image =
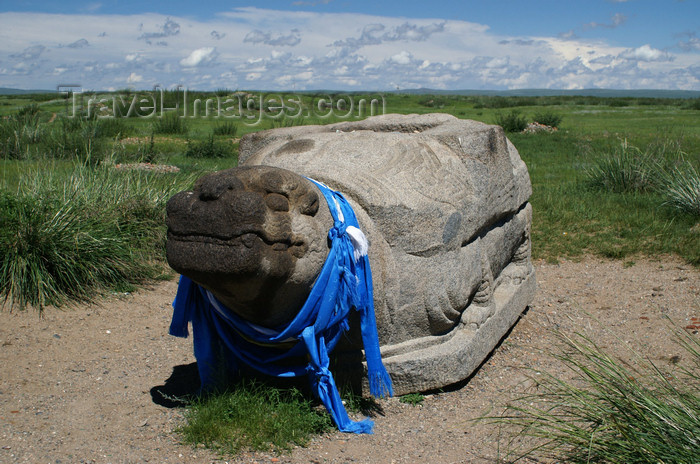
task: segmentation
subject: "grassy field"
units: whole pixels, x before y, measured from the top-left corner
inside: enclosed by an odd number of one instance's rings
[[[636,255],[676,254],[696,266],[700,265],[700,186],[700,103],[696,100],[636,98],[436,96],[426,95],[336,95],[231,93],[223,90],[212,93],[154,92],[83,95],[74,101],[54,94],[38,95],[0,96],[0,189],[3,193],[3,216],[17,216],[20,204],[44,211],[31,217],[45,217],[45,223],[20,224],[16,221],[4,220],[0,241],[6,251],[27,240],[59,240],[48,232],[52,216],[67,209],[76,217],[74,224],[90,223],[98,204],[73,201],[75,196],[57,195],[61,184],[74,184],[86,189],[85,177],[98,171],[116,186],[125,183],[150,191],[172,192],[187,187],[200,173],[235,166],[239,137],[257,130],[303,124],[323,124],[368,116],[373,98],[376,112],[405,113],[443,112],[488,123],[498,123],[514,131],[537,119],[559,127],[556,132],[528,134],[513,131],[508,134],[528,166],[533,186],[533,256],[551,261],[590,253],[633,262]],[[79,294],[62,298],[58,289],[36,299],[31,293],[53,286],[56,270],[41,264],[48,260],[34,248],[25,256],[3,251],[0,292],[9,303],[56,304],[124,284],[100,279]],[[143,236],[159,237],[156,247],[134,242],[122,223],[104,232],[105,244],[121,241],[122,247],[137,250],[124,260],[163,265],[163,196],[135,193],[140,199],[114,198],[114,207],[123,210],[139,202],[150,205],[133,213],[148,215],[133,221],[148,229]],[[113,166],[125,163],[147,163],[179,167],[178,174],[110,173]],[[684,209],[668,192],[678,188],[679,178]],[[43,251],[54,253],[61,247],[42,246]],[[645,174],[640,185],[634,183],[642,170]],[[105,272],[94,268],[85,278]],[[20,277],[31,280],[26,285],[15,282]],[[179,107],[177,112],[159,112],[164,109]],[[208,99],[210,116],[203,118]],[[219,107],[225,117],[213,117]],[[68,265],[84,259],[75,255]],[[132,272],[146,278],[154,273]],[[611,166],[611,160],[628,164]]]
[[[325,124],[348,119],[337,115],[358,110],[336,105],[340,97],[346,101],[379,98],[386,113],[419,113],[442,112],[489,123],[501,122],[528,167],[533,187],[533,257],[552,261],[592,254],[619,259],[632,266],[636,256],[676,255],[700,268],[700,100],[638,98],[433,96],[429,95],[377,95],[327,96],[284,94],[288,115],[281,114],[279,94],[252,98],[252,104],[234,118],[141,117],[150,109],[131,111],[128,102],[140,95],[127,91],[95,96],[90,112],[80,108],[72,119],[72,101],[53,95],[0,96],[0,297],[7,307],[38,308],[91,299],[105,291],[129,289],[149,279],[170,277],[164,257],[164,204],[171,195],[190,186],[200,174],[236,165],[240,136],[258,130],[302,124]],[[235,390],[191,403],[181,433],[185,442],[202,444],[232,453],[242,447],[285,448],[329,427],[327,417],[319,417],[312,404],[293,392],[287,395],[257,386]],[[186,106],[189,115],[195,112],[194,100],[230,98],[231,92],[223,90],[211,94],[191,93]],[[554,132],[521,133],[522,124],[535,121],[557,126]],[[165,172],[116,169],[120,164],[137,164],[178,167]],[[167,109],[185,100],[182,92],[167,92],[156,95]],[[261,442],[244,442],[238,438],[256,435],[245,430],[267,431]],[[247,413],[238,421],[236,411],[262,410],[262,417],[255,423]],[[560,441],[576,446],[580,430],[574,430]],[[596,353],[582,349],[583,358],[598,359]],[[130,113],[132,117],[102,118],[96,116]],[[611,382],[599,376],[593,380],[604,387]],[[567,398],[560,392],[575,394],[564,386],[553,394]],[[291,436],[280,436],[279,429],[292,430]],[[260,405],[274,405],[272,412],[264,412]],[[543,411],[530,411],[534,422]],[[616,445],[617,435],[611,433],[610,445]],[[419,394],[406,402],[421,402]],[[279,426],[295,419],[293,427]],[[335,105],[333,115],[327,104],[332,101]],[[697,406],[697,395],[687,397]],[[690,350],[697,360],[697,345]],[[301,110],[305,117],[290,116]],[[114,105],[116,95],[124,104]],[[575,359],[573,367],[585,366]],[[532,430],[550,433],[545,427]],[[593,404],[606,404],[593,398]]]

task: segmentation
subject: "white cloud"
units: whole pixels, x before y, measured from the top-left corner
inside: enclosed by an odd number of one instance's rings
[[[133,72],[127,77],[126,82],[130,84],[142,82],[143,80],[143,76]]]
[[[579,39],[573,33],[555,37],[496,34],[486,25],[463,21],[445,21],[433,18],[413,19],[344,13],[340,14],[267,10],[248,7],[226,11],[209,20],[151,14],[125,15],[61,15],[22,13],[0,13],[1,61],[5,73],[0,75],[0,85],[30,88],[54,88],[58,81],[79,83],[89,89],[128,84],[148,88],[154,83],[175,84],[206,89],[249,86],[258,89],[360,89],[383,90],[416,87],[455,88],[499,88],[640,87],[700,89],[700,40],[688,32],[675,47],[663,50],[644,43],[629,47],[614,46],[601,39]],[[621,25],[625,19],[613,16],[607,26]],[[596,35],[594,27],[586,35]],[[206,74],[196,71],[206,68]]]
[[[378,45],[384,42],[405,41],[426,41],[431,35],[444,31],[446,23],[445,21],[438,23],[433,23],[425,25],[421,25],[405,22],[389,29],[384,24],[378,23],[368,24],[363,27],[359,38],[352,37],[341,40],[337,40],[332,44],[337,47],[342,47],[354,50],[370,45]]]
[[[195,50],[191,52],[188,56],[180,61],[180,65],[184,67],[196,67],[205,64],[209,63],[215,59],[216,55],[216,47],[204,47]]]
[[[406,51],[402,51],[402,52],[392,56],[390,60],[396,64],[405,65],[410,63],[412,57],[410,53]]]
[[[136,52],[137,53],[131,53],[126,55],[125,57],[125,61],[128,62],[138,62],[143,60],[143,56],[140,53]]]
[[[696,51],[694,50],[700,51],[700,38],[696,37],[694,33],[690,33],[688,36],[688,40],[679,42],[678,45],[682,50],[687,51]]]
[[[646,44],[636,48],[626,50],[619,55],[620,57],[625,59],[642,61],[646,62],[663,61],[671,61],[673,58],[668,55],[668,53],[652,48],[650,45]]]
[[[138,37],[139,40],[144,40],[148,43],[150,43],[152,39],[160,39],[180,34],[180,25],[168,17],[163,24],[158,26],[158,32],[145,32]]]
[[[292,29],[289,34],[285,35],[279,34],[274,34],[270,32],[264,32],[256,29],[248,33],[244,38],[244,42],[249,42],[254,44],[261,43],[274,46],[288,46],[292,47],[298,45],[301,40],[301,32],[297,29]]]

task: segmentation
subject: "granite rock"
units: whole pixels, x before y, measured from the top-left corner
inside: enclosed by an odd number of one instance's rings
[[[440,114],[420,115],[387,115],[323,126],[303,126],[269,130],[246,135],[240,142],[240,167],[203,178],[193,191],[176,195],[168,206],[169,226],[168,259],[176,270],[192,277],[219,296],[223,295],[231,308],[259,323],[270,325],[291,318],[324,261],[324,237],[332,221],[320,193],[305,177],[313,178],[344,194],[354,208],[362,229],[369,238],[377,323],[384,362],[392,377],[396,394],[439,388],[463,380],[475,370],[515,322],[534,296],[535,278],[530,258],[531,188],[527,168],[500,127]],[[335,350],[340,372],[353,373],[359,369],[359,339],[355,326],[347,342]],[[205,237],[218,237],[217,248],[186,238],[178,244],[172,237],[186,237],[190,231]],[[198,229],[185,227],[191,211],[212,219],[193,221],[206,224]],[[213,200],[219,190],[225,201]],[[227,243],[237,243],[227,255]],[[186,262],[199,261],[199,268]],[[246,240],[255,246],[239,245]]]

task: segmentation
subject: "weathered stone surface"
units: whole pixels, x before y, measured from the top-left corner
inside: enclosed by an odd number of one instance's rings
[[[326,126],[303,126],[253,133],[241,139],[240,162],[248,171],[236,169],[216,175],[244,179],[229,191],[256,189],[260,197],[235,214],[266,219],[250,230],[284,229],[291,238],[284,258],[262,248],[255,258],[238,258],[246,269],[247,286],[256,281],[255,265],[257,261],[271,282],[261,293],[292,291],[295,303],[310,288],[309,275],[320,268],[325,257],[319,245],[331,222],[324,204],[312,215],[299,212],[304,201],[289,196],[289,211],[279,212],[265,200],[276,190],[264,186],[254,187],[269,168],[252,168],[257,165],[280,168],[318,180],[343,193],[353,206],[361,226],[371,241],[370,256],[374,281],[375,309],[384,362],[392,377],[396,394],[442,387],[468,377],[504,335],[532,299],[535,289],[534,271],[530,261],[531,188],[526,167],[500,127],[455,118],[444,114],[422,115],[388,115]],[[187,215],[179,211],[194,210],[207,203],[205,191],[221,189],[208,184],[232,183],[215,177],[202,181],[193,194],[181,193],[200,199],[186,206],[174,200],[168,210],[170,229],[175,230]],[[240,210],[236,193],[228,201],[212,209],[217,217],[233,216],[226,209]],[[226,267],[217,277],[202,283],[218,295],[222,275],[234,276],[235,270]],[[271,313],[282,314],[277,320],[287,319],[294,306],[282,307],[289,298],[276,299]],[[250,302],[244,310],[264,323],[269,321],[270,315]],[[284,178],[297,179],[303,197],[316,188],[304,179],[282,171]],[[336,350],[341,362],[352,359],[352,343]],[[230,264],[214,265],[216,253],[204,254],[199,259],[212,269]],[[246,290],[237,284],[235,289],[226,289],[231,298]],[[182,247],[181,254],[195,253],[195,247]],[[273,273],[265,263],[280,267]],[[263,239],[268,248],[275,239]],[[172,262],[170,240],[167,257]],[[208,232],[197,229],[205,237]]]
[[[168,262],[173,269],[189,277],[212,292],[231,309],[251,321],[266,326],[276,326],[291,319],[304,302],[327,254],[327,232],[333,221],[327,207],[319,208],[325,201],[311,181],[289,171],[261,166],[235,168],[206,175],[196,182],[193,191],[181,192],[169,200],[167,207],[168,239],[166,249]]]

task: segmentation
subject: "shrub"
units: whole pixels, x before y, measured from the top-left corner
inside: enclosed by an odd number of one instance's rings
[[[221,124],[217,124],[213,129],[213,134],[219,136],[228,136],[233,137],[237,134],[238,126],[232,121],[227,121]]]
[[[617,151],[597,158],[587,172],[589,185],[595,188],[619,193],[626,192],[640,192],[655,191],[666,198],[665,203],[681,212],[700,216],[700,175],[696,167],[690,162],[685,160],[678,141],[662,140],[649,144],[644,151],[623,142]]]
[[[625,140],[617,151],[611,154],[607,154],[597,158],[587,172],[589,183],[592,187],[617,193],[628,192],[642,192],[650,190],[654,187],[653,173],[656,165],[649,155],[635,147],[628,145]]]
[[[610,107],[626,107],[630,106],[631,102],[631,98],[609,98],[611,99],[607,100],[607,105]]]
[[[29,154],[30,146],[41,141],[44,131],[40,125],[38,105],[34,104],[23,107],[14,114],[6,118],[0,119],[0,154],[7,159],[20,159],[25,157]]]
[[[528,123],[526,118],[521,115],[519,111],[514,110],[508,113],[497,113],[495,117],[496,119],[495,123],[503,128],[507,132],[522,132],[526,128]]]
[[[684,109],[696,110],[700,110],[700,98],[696,98],[694,99],[689,99],[683,106]]]
[[[179,113],[175,111],[171,111],[157,118],[153,125],[153,131],[158,134],[186,134],[188,130],[187,124],[184,119],[180,117]]]
[[[111,225],[97,216],[85,214],[70,205],[63,205],[54,198],[44,199],[28,194],[13,196],[4,191],[0,197],[0,213],[3,225],[0,235],[0,281],[2,285],[0,291],[5,301],[20,308],[30,305],[41,310],[46,304],[60,305],[69,300],[86,300],[96,288],[113,286],[121,282],[132,282],[145,275],[141,265],[135,265],[127,238],[119,236]]]
[[[552,127],[559,127],[560,124],[563,118],[562,116],[556,113],[549,111],[536,112],[532,119],[537,123]]]
[[[691,214],[696,216],[700,216],[700,174],[696,168],[688,162],[684,162],[667,171],[661,171],[660,191],[666,198],[666,204],[682,212]]]
[[[59,305],[72,301],[88,300],[105,289],[128,287],[158,272],[156,265],[163,258],[165,241],[165,203],[174,193],[190,186],[192,177],[179,177],[174,181],[172,176],[135,171],[118,171],[106,166],[91,167],[86,164],[77,164],[69,174],[57,174],[50,168],[22,176],[17,192],[0,191],[0,294],[5,302],[22,309],[29,304],[41,310],[45,305]]]
[[[215,95],[219,97],[225,97],[234,93],[235,91],[225,88],[217,88],[214,92]]]
[[[696,463],[700,432],[700,341],[686,333],[677,332],[678,339],[688,356],[688,365],[676,367],[675,372],[665,372],[649,360],[635,353],[642,367],[636,371],[623,361],[609,356],[590,340],[582,336],[576,339],[564,338],[564,354],[554,356],[577,374],[577,383],[569,383],[551,376],[538,379],[538,393],[521,398],[509,405],[502,416],[485,418],[492,422],[514,426],[516,430],[515,437],[532,437],[540,444],[522,455],[540,462],[542,458],[548,462],[625,464],[630,463]]]
[[[230,145],[215,139],[214,135],[211,135],[207,140],[199,141],[189,141],[185,155],[188,157],[197,158],[224,158],[232,156],[232,149]]]
[[[127,125],[123,118],[109,117],[107,118],[102,118],[97,120],[96,137],[107,137],[109,138],[122,137],[132,134],[132,130],[131,126]]]
[[[76,159],[82,162],[96,163],[99,159],[103,148],[102,141],[98,140],[98,121],[79,118],[60,117],[51,127],[42,141],[40,149],[45,155],[61,159]]]

